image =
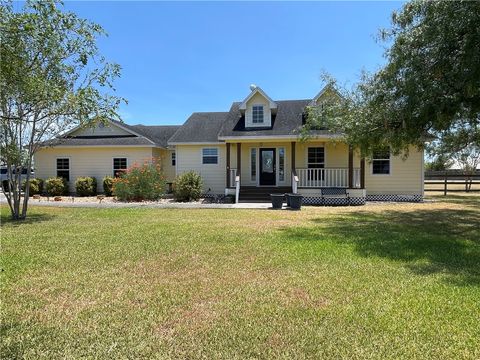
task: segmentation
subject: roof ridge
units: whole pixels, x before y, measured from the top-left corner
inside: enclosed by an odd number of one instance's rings
[[[228,111],[198,111],[196,112],[192,112],[192,114],[217,114],[228,113]]]

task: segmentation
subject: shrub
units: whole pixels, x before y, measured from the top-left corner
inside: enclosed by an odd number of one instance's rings
[[[66,195],[68,192],[68,184],[66,180],[64,178],[60,177],[52,177],[54,178],[50,178],[45,181],[45,189],[48,195],[53,196],[57,196]]]
[[[35,178],[31,178],[29,181],[29,194],[30,196],[38,194],[42,194],[43,190],[44,183],[42,179]],[[22,190],[25,191],[26,187],[26,179],[22,184]]]
[[[2,183],[2,188],[4,192],[8,192],[9,190],[9,181],[7,180],[3,180]]]
[[[76,190],[76,195],[79,196],[92,196],[96,195],[97,191],[97,183],[96,178],[92,177],[78,177],[76,180],[75,184]]]
[[[203,183],[201,176],[193,171],[190,171],[178,176],[177,177],[174,182],[173,188],[174,196],[176,201],[195,201],[199,199],[201,195],[202,191]]]
[[[121,201],[129,201],[156,200],[162,196],[165,192],[166,186],[166,182],[159,164],[153,161],[151,162],[147,162],[140,166],[135,164],[119,177],[113,179],[113,186],[112,190],[114,195]]]
[[[105,176],[103,179],[103,186],[104,194],[107,196],[112,196],[113,191],[113,184],[114,178],[110,176]]]

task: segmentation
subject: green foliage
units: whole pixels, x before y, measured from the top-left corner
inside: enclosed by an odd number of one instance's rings
[[[435,156],[432,161],[428,162],[425,163],[425,170],[440,171],[449,169],[453,164],[452,160],[446,156],[441,154],[442,155]]]
[[[112,196],[113,192],[113,184],[114,178],[110,176],[105,176],[103,179],[103,186],[104,194],[107,196]]]
[[[66,208],[31,206],[31,221],[20,226],[9,220],[7,207],[1,206],[2,282],[2,359],[189,359],[241,359],[448,360],[478,360],[480,356],[480,226],[480,201],[478,196],[441,196],[423,204],[379,204],[352,209],[311,207],[302,213],[286,211],[279,212],[253,209]]]
[[[9,181],[7,180],[3,180],[2,183],[2,189],[4,192],[8,192],[9,186]]]
[[[119,119],[118,110],[119,106],[124,99],[113,95],[113,80],[120,76],[120,66],[107,61],[100,53],[97,44],[97,38],[106,34],[101,26],[64,10],[62,2],[53,0],[37,1],[31,0],[13,5],[13,1],[2,1],[0,8],[0,132],[0,161],[12,168],[31,168],[33,156],[45,139],[52,138],[75,125],[90,125],[110,118]],[[11,191],[5,192],[13,219],[26,218],[28,199],[22,200],[20,194],[21,180],[20,175],[12,179]]]
[[[46,193],[50,196],[59,196],[68,194],[68,184],[67,182],[64,178],[60,177],[54,177],[47,179],[45,182],[45,187]]]
[[[454,163],[462,168],[465,174],[469,175],[473,174],[480,165],[480,124],[476,126],[472,126],[465,121],[458,121],[453,128],[445,131],[439,132],[436,139],[427,146],[427,152],[432,156],[436,156],[437,159],[441,159],[445,158],[452,159]]]
[[[344,133],[347,142],[358,147],[365,153],[371,153],[373,145],[389,145],[395,154],[406,150],[409,144],[422,146],[424,142],[440,132],[453,130],[460,119],[471,127],[478,126],[480,119],[480,33],[480,1],[412,1],[405,4],[401,10],[393,14],[391,28],[381,32],[381,38],[389,47],[386,53],[387,64],[374,74],[364,74],[358,84],[351,89],[342,89],[342,101],[327,110],[330,128]],[[311,120],[312,124],[326,120],[317,114]]]
[[[92,177],[78,177],[76,180],[75,184],[76,190],[76,195],[79,196],[92,196],[96,195],[97,191],[97,183],[96,178]]]
[[[189,171],[176,177],[174,182],[173,187],[174,198],[178,201],[197,201],[200,197],[202,193],[203,183],[202,179],[200,175],[193,171]]]
[[[30,196],[40,194],[43,192],[43,188],[44,184],[43,180],[38,178],[33,178],[29,179],[29,194]],[[22,186],[23,191],[25,191],[26,187],[26,181],[27,180],[23,181]]]
[[[124,201],[158,200],[166,191],[166,181],[161,168],[160,164],[151,161],[139,166],[135,164],[126,171],[121,177],[113,179],[113,187],[112,192],[119,200]]]

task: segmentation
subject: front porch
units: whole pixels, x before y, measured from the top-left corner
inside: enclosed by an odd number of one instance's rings
[[[353,150],[344,143],[327,141],[318,141],[302,142],[292,141],[290,142],[260,142],[226,143],[226,194],[235,195],[236,202],[257,200],[258,201],[268,201],[270,192],[284,192],[299,193],[304,195],[306,203],[315,204],[321,202],[321,188],[345,188],[355,204],[365,204],[365,160],[355,155]]]

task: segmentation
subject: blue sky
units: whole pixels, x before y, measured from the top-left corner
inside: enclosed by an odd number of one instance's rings
[[[400,2],[262,2],[231,2],[227,3],[213,2],[66,2],[66,8],[102,25],[110,36],[99,41],[101,52],[111,61],[119,63],[122,67],[122,77],[116,83],[117,93],[130,101],[121,111],[125,122],[132,124],[182,124],[194,111],[227,111],[233,101],[240,101],[249,94],[249,83],[260,85],[274,100],[312,98],[321,88],[320,73],[325,69],[342,83],[352,83],[357,80],[362,69],[374,70],[383,63],[383,46],[374,40],[378,29],[389,25],[391,12],[401,7]]]

